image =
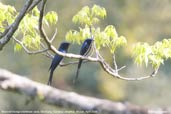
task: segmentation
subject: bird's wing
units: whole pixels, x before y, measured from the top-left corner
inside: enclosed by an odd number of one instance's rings
[[[80,53],[80,55],[85,55],[85,54],[89,49],[90,45],[86,42],[85,41],[81,48]]]
[[[88,54],[91,49],[92,45],[92,43],[90,44],[89,45],[86,41],[82,46],[80,53],[80,55],[84,55],[84,56]]]
[[[63,57],[56,54],[53,59],[50,67],[49,70],[54,70],[59,64]]]

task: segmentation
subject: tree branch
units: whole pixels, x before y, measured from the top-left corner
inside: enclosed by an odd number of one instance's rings
[[[23,94],[29,96],[33,98],[36,97],[41,101],[45,103],[53,105],[59,107],[67,108],[71,108],[77,110],[92,111],[96,113],[109,114],[135,114],[147,114],[148,110],[145,108],[134,105],[128,103],[114,102],[108,100],[95,98],[81,95],[78,94],[73,92],[68,92],[50,87],[50,86],[45,85],[35,82],[32,81],[28,79],[23,76],[20,76],[12,73],[6,70],[2,69],[0,69],[0,88],[6,91],[12,91]]]
[[[23,46],[25,45],[21,45],[28,54],[31,54],[42,53],[46,54],[44,55],[51,58],[52,56],[48,51],[48,50],[53,52],[59,55],[64,57],[78,59],[82,59],[93,62],[98,62],[104,70],[105,71],[112,76],[123,80],[133,81],[137,80],[141,80],[149,78],[156,76],[158,69],[155,69],[150,75],[136,78],[127,78],[120,75],[119,75],[118,71],[124,68],[124,67],[119,68],[121,69],[114,69],[110,67],[110,66],[99,53],[97,49],[96,51],[95,44],[94,47],[96,55],[96,57],[87,57],[79,55],[68,53],[66,54],[59,51],[53,46],[51,42],[53,41],[54,37],[57,33],[57,30],[51,40],[49,39],[44,30],[42,25],[44,12],[45,7],[46,3],[47,0],[41,0],[37,0],[33,2],[33,0],[28,0],[23,8],[20,12],[20,13],[14,22],[14,23],[9,26],[0,36],[0,50],[2,50],[2,49],[6,43],[10,40],[14,33],[17,29],[22,19],[28,11],[32,9],[34,7],[41,1],[42,1],[41,7],[40,8],[39,25],[39,29],[41,37],[43,38],[47,46],[47,49],[44,45],[44,48],[45,49],[32,52],[27,49],[27,48]],[[44,53],[45,52],[46,52],[48,53]],[[116,68],[116,63],[115,66]],[[64,64],[63,66],[65,66]]]
[[[57,28],[56,28],[54,33],[51,39],[50,40],[51,44],[53,42],[57,34]]]
[[[57,54],[64,57],[77,59],[81,59],[90,61],[94,62],[98,62],[104,70],[105,71],[109,74],[113,76],[114,77],[118,78],[122,80],[133,81],[141,80],[153,77],[157,74],[158,70],[158,69],[153,71],[151,75],[139,77],[137,78],[130,78],[122,77],[122,76],[118,74],[118,71],[125,67],[123,67],[119,69],[112,69],[109,64],[107,64],[103,58],[99,53],[94,44],[93,46],[95,50],[96,56],[96,58],[92,57],[87,57],[79,55],[67,53],[63,53],[57,50],[52,44],[50,40],[46,34],[44,30],[42,25],[43,21],[43,17],[46,3],[47,0],[42,0],[41,8],[40,8],[39,25],[39,29],[41,37],[43,38],[48,47],[48,49]]]
[[[62,67],[74,64],[78,64],[80,62],[78,61],[74,61],[72,62],[64,63],[60,63],[61,68]],[[81,62],[83,63],[92,62],[90,61],[84,60],[86,61]]]
[[[28,9],[27,12],[31,11],[33,8],[41,2],[41,0],[34,0],[33,2]]]
[[[39,29],[41,37],[44,39],[49,49],[50,49],[51,42],[45,32],[43,28],[43,24],[41,23],[43,23],[43,19],[44,11],[46,3],[47,0],[42,0],[42,2],[40,10],[39,23]]]

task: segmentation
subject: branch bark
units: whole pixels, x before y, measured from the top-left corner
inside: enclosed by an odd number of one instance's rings
[[[33,98],[36,97],[41,101],[45,103],[53,105],[58,107],[71,108],[77,110],[90,111],[95,113],[116,114],[147,114],[148,112],[147,108],[145,108],[134,105],[128,103],[114,102],[108,100],[95,98],[81,95],[78,94],[73,92],[68,92],[50,87],[51,86],[44,85],[40,83],[34,82],[28,79],[23,76],[20,76],[16,74],[14,74],[6,70],[2,69],[0,69],[0,88],[6,91],[12,91],[23,94],[29,96]]]

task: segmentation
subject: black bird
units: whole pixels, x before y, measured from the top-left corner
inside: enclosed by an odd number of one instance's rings
[[[49,69],[50,71],[50,76],[48,81],[48,85],[51,85],[52,80],[53,76],[53,73],[56,68],[62,60],[63,58],[63,56],[61,56],[57,54],[56,54],[53,59],[51,65]],[[67,51],[69,47],[70,43],[66,42],[62,42],[64,43],[61,43],[59,48],[58,49],[60,52],[67,53]]]
[[[83,43],[80,51],[80,55],[85,56],[88,54],[91,49],[92,45],[92,43],[93,39],[90,38],[86,39]],[[82,61],[84,60],[80,59],[78,64],[75,80],[74,78],[73,83],[75,83],[78,77],[79,71],[81,67]]]

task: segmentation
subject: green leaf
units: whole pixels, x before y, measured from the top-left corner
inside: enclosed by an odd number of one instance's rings
[[[117,47],[125,45],[127,42],[126,38],[124,36],[120,36],[120,37],[116,39],[116,45]]]
[[[71,31],[67,32],[66,36],[66,40],[70,42],[81,44],[82,36],[81,37],[80,32],[76,31],[73,31],[69,30]]]
[[[109,25],[104,29],[106,30],[104,30],[109,37],[113,39],[118,38],[118,34],[117,34],[116,30],[113,25]]]
[[[41,39],[39,35],[36,35],[35,39],[34,37],[32,41],[32,42],[35,46],[35,49],[39,49],[40,47]]]
[[[105,45],[106,47],[109,42],[109,38],[105,32],[104,31],[100,31],[100,28],[97,28],[94,33],[95,43],[98,50],[102,47],[101,46],[105,47]]]
[[[104,18],[106,15],[106,10],[103,8],[99,6],[95,5],[94,4],[93,8],[90,9],[88,6],[83,7],[75,16],[74,15],[72,20],[75,24],[76,23],[86,26],[84,25],[92,26],[100,21],[99,17],[100,18]]]
[[[149,57],[152,53],[153,54],[151,46],[148,45],[150,44],[144,43],[145,44],[138,43],[134,48],[133,53],[134,51],[135,63],[139,64],[137,65],[142,65],[144,62],[146,66],[148,65],[149,61]]]
[[[127,41],[125,37],[124,36],[120,36],[119,39],[120,39],[122,43],[121,44],[123,45],[127,44]]]
[[[49,12],[46,14],[45,19],[51,24],[57,24],[58,18],[58,16],[56,12],[52,11],[50,12]]]
[[[73,17],[72,21],[75,23],[86,25],[86,24],[89,25],[90,25],[91,21],[89,16],[90,14],[90,10],[88,6],[86,6],[82,8],[81,11],[80,11]]]
[[[0,4],[0,18],[1,16],[0,21],[0,25],[1,31],[5,30],[2,28],[5,28],[14,21],[15,17],[17,16],[17,12],[16,12],[15,8],[9,5],[5,5],[1,3]]]
[[[135,62],[136,64],[141,66],[143,62],[143,58],[142,55],[138,55],[135,59]]]
[[[14,47],[14,51],[17,52],[21,51],[22,47],[20,44],[16,43]]]
[[[92,8],[92,15],[103,18],[106,16],[106,12],[105,8],[101,7],[97,5],[94,5]]]
[[[38,10],[37,5],[34,9],[33,7],[32,14],[33,15],[38,17],[40,13],[39,8]]]
[[[92,17],[92,23],[96,24],[97,23],[100,21],[98,18],[94,17],[93,19]]]
[[[164,59],[157,55],[150,55],[149,58],[151,62],[153,68],[160,68],[158,67],[162,64],[164,64]]]
[[[90,32],[90,28],[86,27],[84,28],[80,28],[80,35],[82,38],[82,40],[87,39],[85,38],[90,38],[91,34]]]
[[[72,41],[72,37],[73,35],[71,30],[67,32],[65,36],[66,40],[70,42]]]

